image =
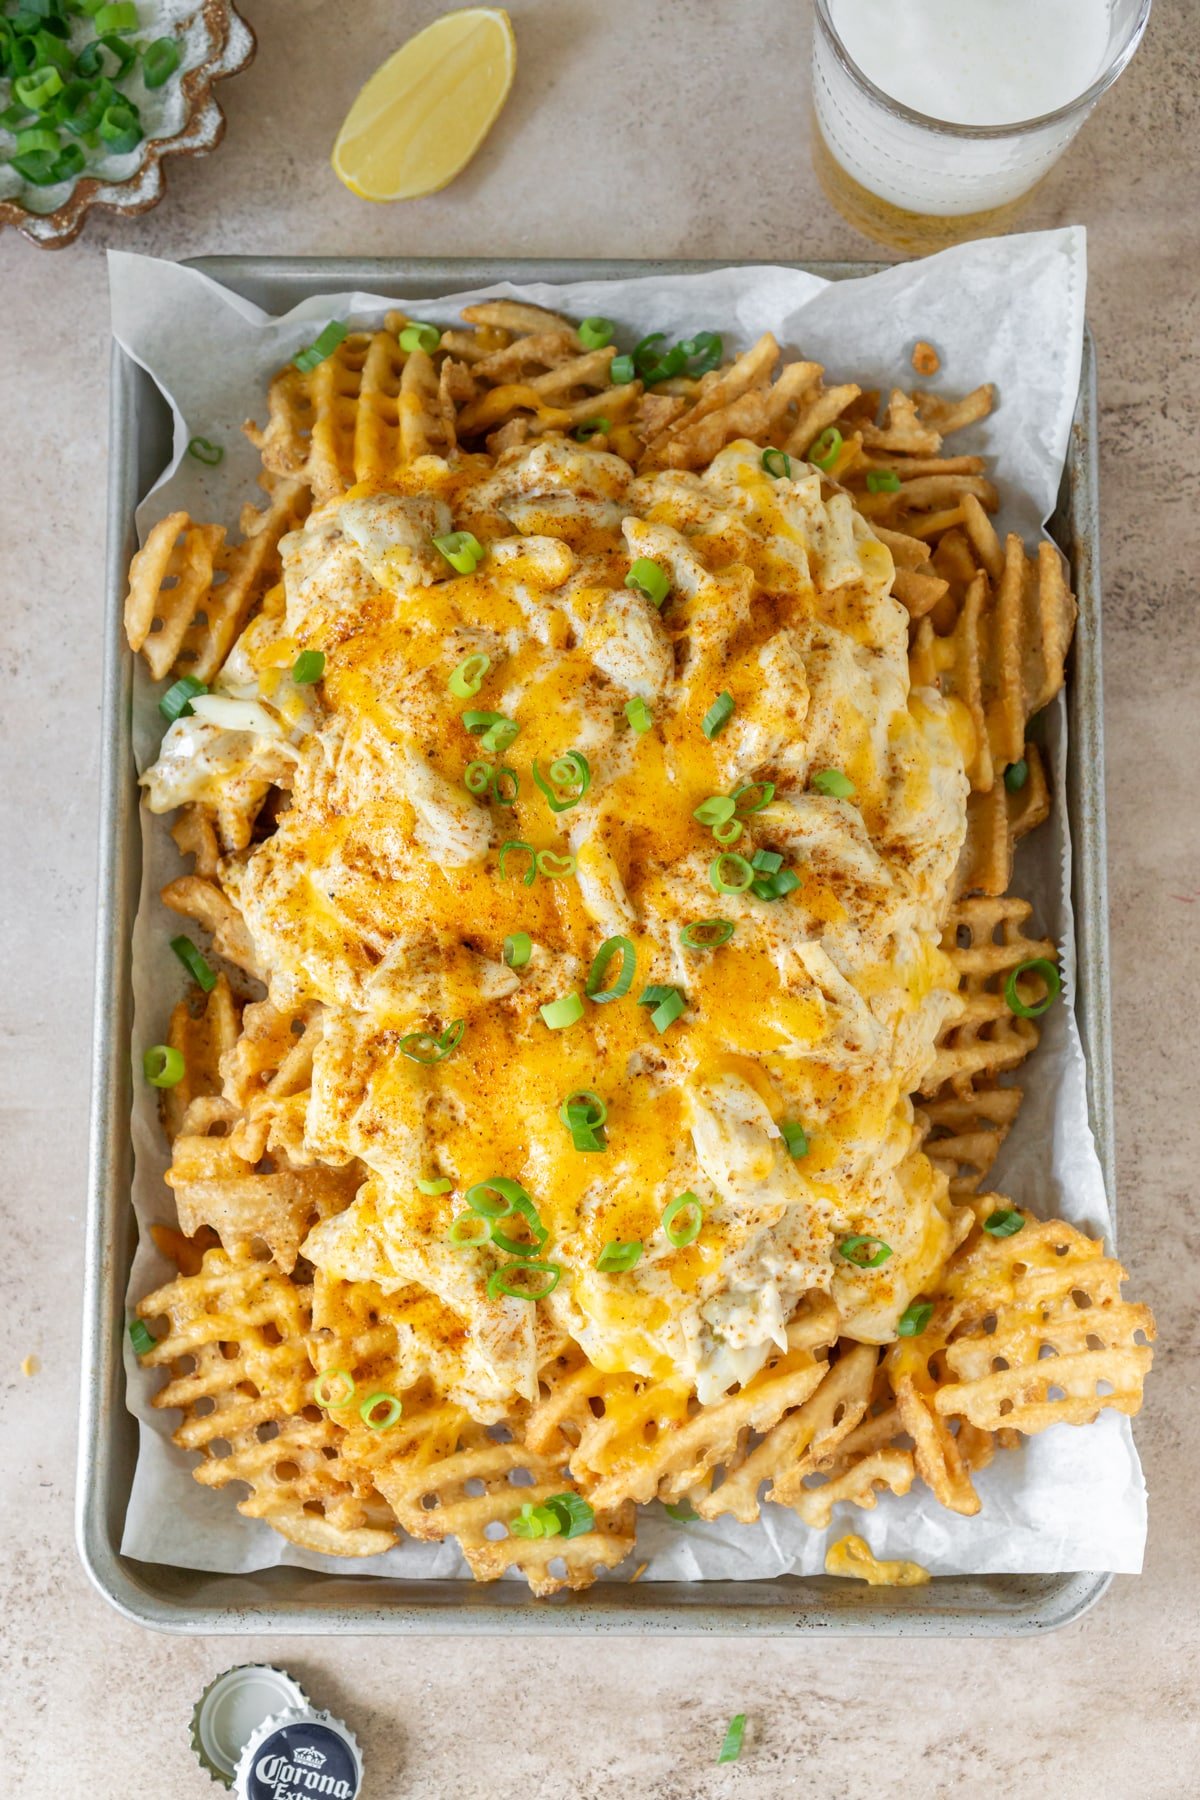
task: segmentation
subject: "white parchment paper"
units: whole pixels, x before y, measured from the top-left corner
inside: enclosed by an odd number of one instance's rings
[[[990,379],[998,387],[999,405],[988,421],[955,438],[954,449],[986,454],[1004,498],[1000,524],[1035,539],[1056,500],[1078,387],[1084,314],[1085,238],[1073,228],[968,245],[861,279],[834,284],[778,267],[731,268],[714,273],[494,288],[421,301],[412,311],[445,325],[471,300],[504,293],[580,316],[612,316],[624,347],[654,329],[674,338],[713,328],[739,349],[769,328],[786,349],[824,362],[829,378],[885,388],[911,384],[910,349],[918,337],[937,344],[943,369],[931,384],[956,395]],[[913,1557],[935,1573],[1140,1569],[1145,1532],[1145,1490],[1127,1419],[1109,1413],[1087,1428],[1056,1426],[995,1459],[977,1478],[981,1514],[967,1519],[942,1510],[919,1482],[904,1500],[885,1493],[873,1513],[847,1507],[826,1533],[812,1532],[787,1510],[766,1506],[760,1525],[673,1523],[659,1506],[644,1509],[636,1553],[648,1579],[750,1578],[822,1571],[827,1542],[853,1528],[882,1556]],[[243,500],[254,497],[258,458],[239,430],[248,412],[263,420],[267,379],[331,318],[373,324],[395,300],[359,293],[321,296],[276,319],[192,270],[128,253],[109,253],[114,334],[158,384],[174,410],[174,460],[138,510],[141,532],[173,508],[234,526]],[[347,1563],[304,1553],[235,1511],[232,1494],[203,1489],[190,1478],[192,1459],[169,1442],[176,1415],[156,1413],[149,1402],[160,1377],[140,1369],[127,1344],[128,1403],[141,1422],[140,1453],[122,1547],[130,1556],[231,1573],[283,1562],[346,1573]],[[1047,1014],[1038,1051],[1022,1072],[1025,1105],[994,1173],[994,1185],[1031,1209],[1108,1232],[1109,1212],[1086,1111],[1084,1062],[1069,1003]],[[182,868],[163,822],[143,814],[144,884],[134,939],[135,1025],[130,1055],[161,1037],[186,978],[167,945],[178,920],[162,908],[157,890]],[[1066,719],[1062,700],[1049,713],[1047,737],[1057,801],[1049,823],[1021,846],[1015,889],[1035,902],[1035,925],[1062,945],[1066,1000],[1073,999],[1075,963],[1064,776]],[[135,1070],[133,1201],[142,1231],[130,1287],[131,1303],[174,1272],[154,1250],[147,1225],[173,1214],[162,1176],[167,1160],[152,1094]],[[370,1572],[434,1576],[466,1573],[456,1546],[408,1543],[354,1566]],[[155,687],[139,663],[133,714],[138,769],[153,761],[162,731]],[[221,443],[226,459],[213,471],[183,455],[192,434]]]

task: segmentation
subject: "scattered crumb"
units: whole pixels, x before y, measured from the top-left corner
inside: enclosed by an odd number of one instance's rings
[[[25,1357],[21,1364],[21,1372],[26,1378],[31,1377],[39,1372],[41,1365],[37,1355],[30,1354]]]
[[[643,1561],[636,1569],[630,1577],[630,1584],[637,1582],[644,1573],[648,1566],[648,1562]]]
[[[914,347],[911,358],[912,366],[918,374],[928,377],[936,374],[940,368],[940,358],[935,348],[925,340],[919,340]]]

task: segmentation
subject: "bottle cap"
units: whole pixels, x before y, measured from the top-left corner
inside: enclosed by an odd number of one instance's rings
[[[285,1710],[261,1723],[245,1744],[235,1773],[236,1800],[309,1800],[309,1796],[325,1796],[332,1800],[357,1800],[362,1779],[362,1760],[355,1737],[346,1725],[326,1711],[316,1710],[307,1704]]]
[[[242,1665],[224,1672],[206,1687],[193,1712],[191,1731],[191,1745],[204,1770],[227,1788],[232,1787],[234,1774],[246,1742],[266,1719],[286,1708],[308,1706],[307,1695],[287,1673],[268,1665]]]

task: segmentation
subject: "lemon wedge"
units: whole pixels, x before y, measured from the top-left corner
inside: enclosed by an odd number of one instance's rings
[[[516,42],[509,15],[504,9],[477,7],[448,13],[414,36],[377,69],[358,94],[336,139],[331,164],[341,181],[358,197],[377,202],[416,198],[440,190],[457,176],[481,145],[509,94],[516,66]]]

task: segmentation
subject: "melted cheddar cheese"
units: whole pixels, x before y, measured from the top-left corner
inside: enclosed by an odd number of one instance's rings
[[[462,1320],[494,1391],[533,1395],[538,1357],[570,1335],[599,1367],[693,1382],[704,1401],[755,1374],[806,1291],[832,1292],[849,1335],[882,1343],[959,1235],[943,1180],[915,1147],[910,1099],[957,1000],[938,932],[967,817],[963,727],[933,688],[910,692],[906,614],[891,594],[892,558],[843,494],[824,499],[817,471],[773,480],[749,443],[727,447],[706,472],[636,475],[620,457],[549,440],[501,457],[423,458],[387,491],[356,490],[316,512],[283,546],[284,596],[232,653],[227,687],[278,709],[278,741],[176,725],[147,784],[159,809],[286,764],[292,799],[271,837],[224,862],[220,879],[243,913],[276,1004],[320,1001],[326,1008],[307,1117],[307,1150],[332,1164],[359,1157],[371,1176],[350,1209],[313,1230],[304,1253],[332,1278],[373,1281],[389,1294],[423,1287]],[[535,1203],[560,1280],[544,1302],[487,1297],[497,1249],[456,1249],[446,1238],[468,1187],[497,1174],[520,1181]],[[780,901],[714,891],[709,870],[720,848],[692,813],[703,799],[769,780],[775,798],[746,819],[734,852],[776,851],[800,883]],[[539,1008],[584,987],[599,945],[619,933],[636,946],[636,978],[625,1000],[594,1004],[571,1029],[549,1030]],[[595,1090],[609,1108],[602,1153],[577,1152],[558,1110],[573,1089]],[[586,757],[592,780],[578,805],[554,813],[532,775],[572,749]],[[478,758],[512,769],[520,788],[510,807],[468,793],[463,773]],[[677,1250],[660,1225],[666,1203],[689,1189],[704,1207],[699,1238]],[[304,647],[325,652],[324,683],[290,714],[286,661]],[[517,740],[489,759],[461,722],[470,707],[516,721]],[[449,529],[473,531],[488,553],[471,575],[456,575],[431,540]],[[428,1067],[400,1053],[401,1039],[463,1020],[461,1042]],[[649,983],[678,987],[685,1013],[661,1035],[636,997]],[[662,611],[624,583],[634,558],[653,558],[672,581]],[[499,854],[509,839],[577,862],[574,874],[525,881],[528,853]],[[852,1232],[883,1239],[893,1254],[879,1269],[856,1269],[836,1248]],[[689,951],[679,936],[689,922],[720,917],[736,929],[720,949]],[[456,700],[447,678],[471,654],[491,659],[478,695]],[[642,1259],[626,1274],[596,1271],[609,1241],[641,1241]],[[852,799],[823,795],[810,781],[822,769],[840,769],[855,785]],[[720,692],[735,701],[730,723],[710,741],[700,723]],[[523,930],[535,946],[523,969],[504,966],[504,938]],[[624,707],[637,695],[654,716],[647,734],[631,730]],[[810,1149],[796,1158],[778,1127],[802,1123]],[[448,1177],[452,1192],[428,1196],[417,1180]]]

